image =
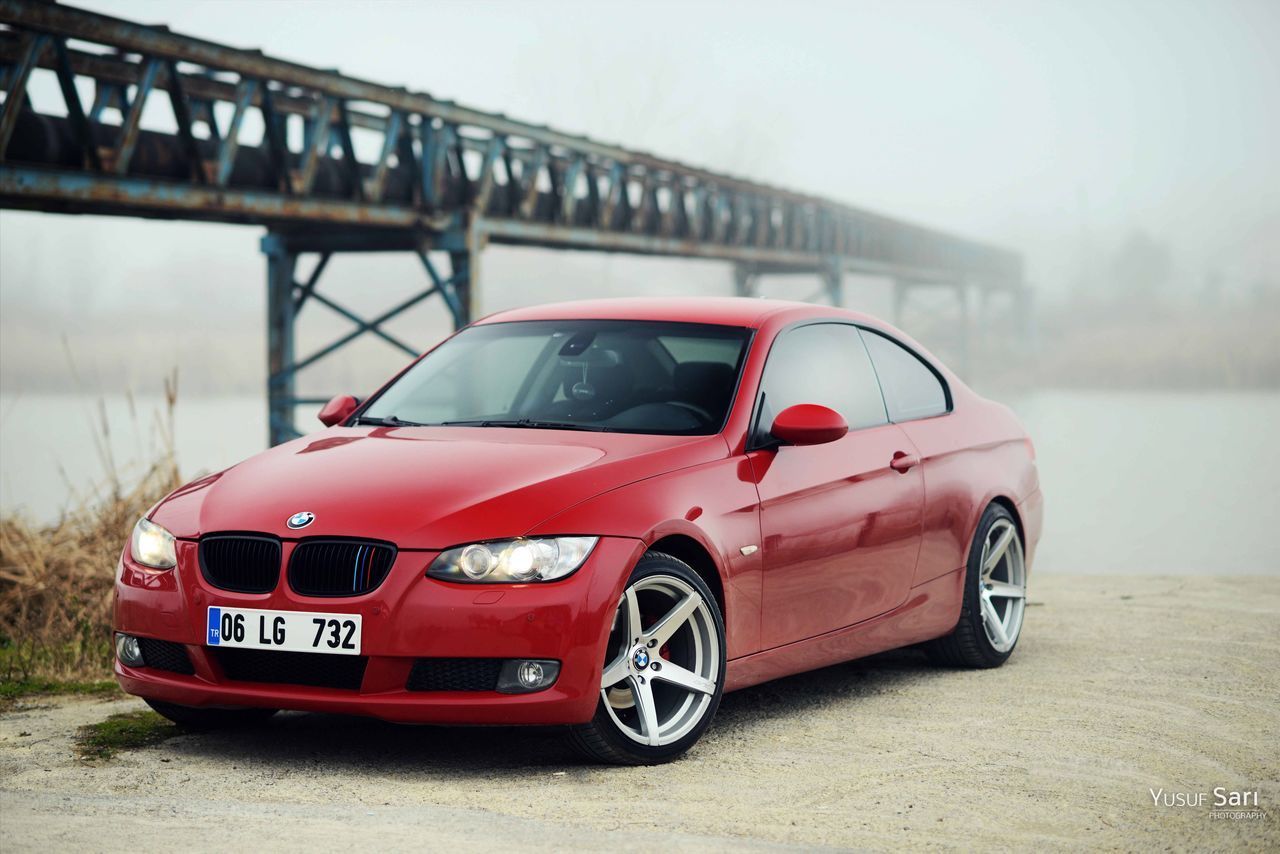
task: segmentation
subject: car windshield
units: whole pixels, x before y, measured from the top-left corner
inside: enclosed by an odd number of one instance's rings
[[[750,339],[750,329],[702,324],[605,320],[496,322],[467,328],[423,358],[374,399],[360,417],[359,423],[391,425],[411,424],[568,429],[678,435],[707,435],[719,432],[727,416]]]

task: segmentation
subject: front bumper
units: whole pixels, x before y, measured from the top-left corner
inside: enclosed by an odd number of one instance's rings
[[[645,548],[640,540],[602,537],[586,564],[571,576],[558,582],[526,584],[459,584],[424,577],[435,552],[401,551],[382,586],[361,596],[335,598],[305,597],[290,590],[282,572],[277,590],[267,594],[238,594],[213,587],[200,574],[196,542],[178,541],[178,567],[158,573],[133,563],[126,553],[121,559],[115,588],[114,625],[117,632],[184,644],[195,671],[193,676],[115,662],[115,676],[126,693],[189,706],[253,706],[367,715],[400,722],[470,724],[570,724],[588,721],[595,711],[608,632],[627,576]],[[227,679],[206,639],[206,613],[209,606],[362,614],[361,653],[369,658],[359,691],[235,681]],[[513,658],[552,659],[562,662],[559,677],[551,687],[531,694],[504,694],[488,691],[406,691],[410,671],[416,658]],[[285,543],[286,563],[291,544]]]

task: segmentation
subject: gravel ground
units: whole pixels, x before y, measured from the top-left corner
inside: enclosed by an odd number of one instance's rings
[[[1023,641],[1009,664],[996,672],[935,670],[913,652],[896,653],[793,677],[729,695],[702,743],[683,761],[657,768],[623,769],[584,765],[548,730],[403,727],[352,718],[287,713],[258,729],[232,734],[185,735],[90,766],[76,760],[71,735],[81,725],[142,706],[137,700],[44,699],[0,717],[0,828],[4,851],[230,849],[253,846],[315,852],[347,848],[486,848],[674,850],[803,848],[1278,849],[1280,836],[1280,578],[1185,578],[1036,576]],[[1214,820],[1206,807],[1156,807],[1149,789],[1207,794],[1216,788],[1260,790],[1261,820]]]

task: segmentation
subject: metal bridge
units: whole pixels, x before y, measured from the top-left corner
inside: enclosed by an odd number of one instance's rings
[[[256,224],[268,228],[261,247],[268,260],[268,398],[271,443],[295,436],[294,407],[323,401],[296,395],[296,374],[364,334],[374,334],[413,357],[421,351],[384,330],[386,321],[425,300],[439,296],[457,328],[471,321],[482,250],[490,243],[731,261],[735,293],[753,296],[764,273],[819,276],[826,299],[839,305],[846,271],[891,277],[899,323],[912,294],[922,288],[947,288],[959,296],[961,341],[966,342],[968,291],[1008,295],[1022,308],[1027,302],[1020,257],[1014,253],[813,196],[737,178],[409,91],[310,67],[51,2],[0,0],[0,208]],[[420,257],[427,281],[421,292],[370,319],[317,292],[316,284],[333,252],[408,251]],[[294,328],[299,309],[311,302],[322,304],[355,324],[350,333],[302,357],[294,351]],[[66,115],[36,111],[27,86],[36,71],[56,76]],[[164,133],[141,128],[143,108],[157,99],[168,101],[175,127]],[[299,255],[319,255],[310,276],[298,281]],[[81,102],[76,83],[92,85],[92,103]],[[358,137],[375,153],[357,158]]]

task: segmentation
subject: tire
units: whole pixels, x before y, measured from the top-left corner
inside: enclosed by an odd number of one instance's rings
[[[652,765],[668,762],[684,754],[697,742],[714,717],[723,694],[725,674],[725,634],[722,616],[713,594],[701,577],[682,561],[663,553],[649,552],[638,563],[627,582],[607,644],[600,695],[593,720],[569,730],[570,744],[592,761],[623,765]],[[633,620],[639,623],[639,631],[633,631]]]
[[[208,730],[247,727],[264,722],[279,710],[266,708],[210,708],[186,706],[144,698],[145,702],[156,712],[179,726],[191,730]]]
[[[927,643],[924,648],[934,662],[945,666],[969,668],[992,668],[1001,666],[1011,655],[1021,633],[1025,611],[1026,580],[1027,576],[1021,538],[1016,521],[1007,509],[994,502],[986,508],[980,521],[968,557],[961,613],[956,627],[950,634]],[[984,570],[984,563],[991,565]]]

